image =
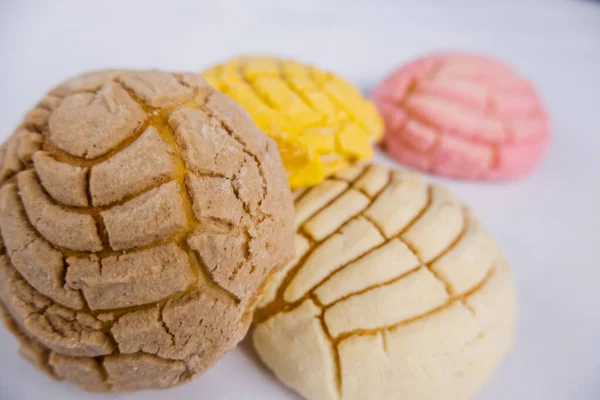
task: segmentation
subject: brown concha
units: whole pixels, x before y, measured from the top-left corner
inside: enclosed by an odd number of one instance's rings
[[[0,259],[0,299],[7,326],[21,339],[21,353],[57,378],[68,380],[90,391],[114,391],[171,387],[206,369],[241,340],[250,325],[250,311],[268,275],[293,257],[293,203],[275,143],[260,131],[240,107],[209,87],[198,74],[179,74],[156,71],[100,71],[73,78],[48,93],[0,149],[0,228],[2,244]]]

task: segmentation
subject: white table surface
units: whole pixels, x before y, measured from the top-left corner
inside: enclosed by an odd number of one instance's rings
[[[62,79],[85,70],[115,66],[195,71],[237,53],[282,53],[338,72],[368,92],[392,67],[420,54],[439,49],[461,49],[483,52],[506,60],[532,79],[544,97],[553,121],[553,144],[541,167],[526,180],[499,184],[469,183],[441,179],[478,212],[507,254],[517,277],[520,305],[517,345],[476,399],[483,400],[526,399],[561,400],[600,399],[600,211],[600,2],[586,1],[410,1],[255,1],[215,1],[208,5],[193,1],[0,1],[0,139],[5,140],[25,112],[47,90]],[[247,342],[191,383],[169,390],[116,395],[90,395],[68,384],[51,381],[17,355],[17,341],[0,329],[0,400],[75,399],[256,399],[269,400],[298,398],[280,386],[256,360]]]

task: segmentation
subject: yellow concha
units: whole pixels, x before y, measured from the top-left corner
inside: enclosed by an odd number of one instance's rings
[[[235,58],[207,70],[203,74],[209,83],[238,102],[247,110],[258,126],[275,139],[279,146],[282,159],[287,171],[289,183],[294,188],[308,187],[319,183],[329,176],[355,162],[369,159],[372,155],[372,144],[382,136],[383,125],[379,115],[371,102],[365,99],[357,88],[334,74],[294,61],[273,57],[244,56]]]

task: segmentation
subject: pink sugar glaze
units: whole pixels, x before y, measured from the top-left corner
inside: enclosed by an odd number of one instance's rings
[[[430,55],[393,71],[375,90],[373,98],[383,117],[386,129],[383,141],[386,151],[398,161],[418,169],[444,176],[467,179],[501,180],[518,178],[528,174],[538,165],[549,144],[549,119],[535,90],[529,82],[516,74],[510,67],[482,56],[456,53]]]

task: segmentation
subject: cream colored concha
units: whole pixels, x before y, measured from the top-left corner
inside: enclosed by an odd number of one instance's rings
[[[296,219],[296,259],[275,276],[259,303],[253,333],[253,343],[260,357],[281,381],[311,400],[371,400],[408,399],[413,400],[468,399],[481,387],[512,344],[516,313],[515,289],[510,269],[495,243],[474,215],[443,187],[427,184],[419,175],[389,170],[377,164],[345,170],[311,189],[295,193]]]
[[[250,323],[252,308],[273,268],[286,264],[293,256],[293,201],[275,143],[255,126],[245,111],[226,97],[210,88],[198,74],[175,74],[157,71],[103,71],[76,77],[50,92],[27,116],[22,124],[0,149],[0,227],[2,243],[0,257],[0,304],[8,326],[21,341],[21,353],[56,378],[68,380],[90,391],[120,391],[174,386],[207,368],[242,339]]]

